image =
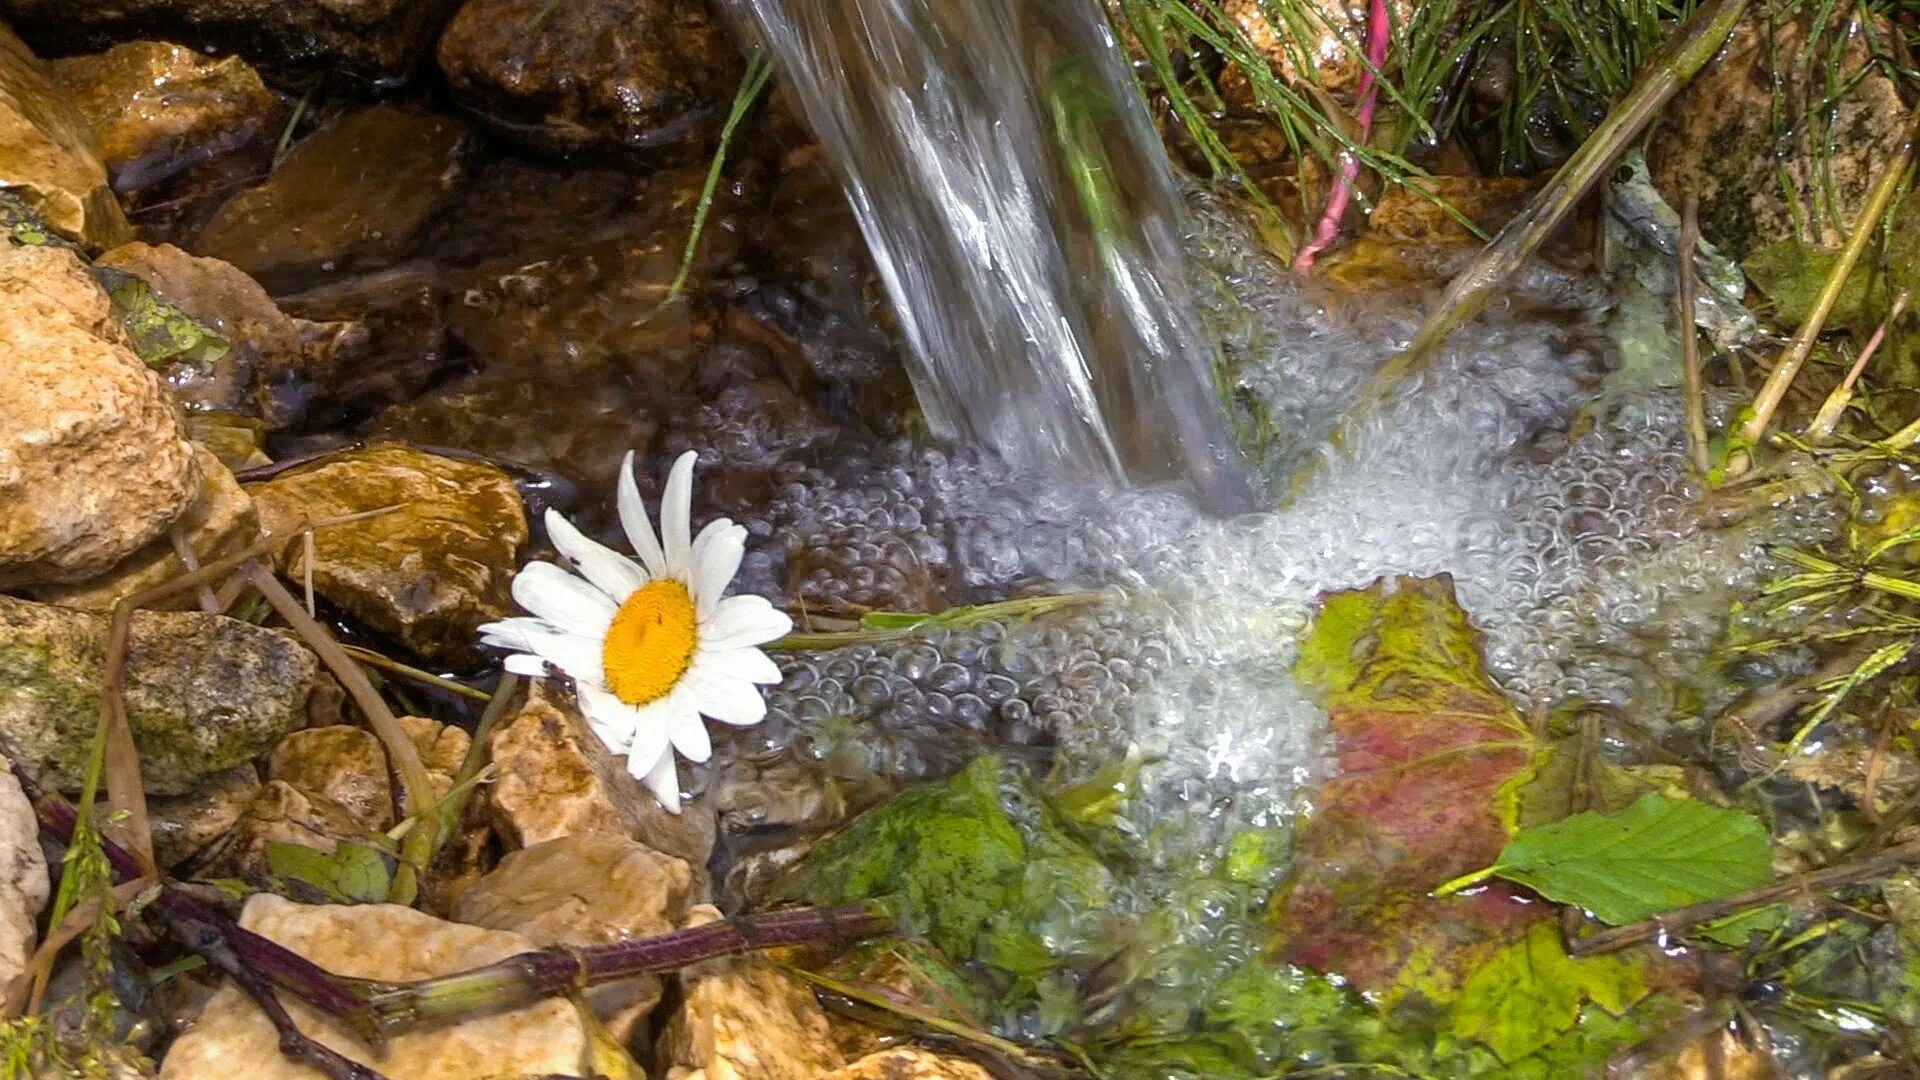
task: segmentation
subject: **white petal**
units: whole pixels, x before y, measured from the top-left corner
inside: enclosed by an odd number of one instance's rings
[[[630,746],[627,751],[630,757],[650,761],[672,753],[669,734],[671,709],[669,697],[649,704],[634,707],[636,725]]]
[[[694,665],[694,671],[729,676],[758,684],[778,684],[784,680],[784,675],[776,663],[759,648],[747,647],[723,650],[702,649]]]
[[[577,695],[584,717],[594,732],[612,753],[617,755],[627,753],[635,741],[635,733],[639,725],[637,710],[621,701],[613,694],[581,683],[577,688]]]
[[[505,658],[502,665],[505,671],[520,676],[532,678],[545,678],[550,674],[545,660],[530,653],[516,653]]]
[[[643,565],[654,578],[666,576],[668,571],[665,557],[637,487],[633,472],[635,454],[630,450],[623,459],[617,490],[617,509],[624,531]]]
[[[724,599],[716,608],[712,617],[700,626],[700,642],[703,647],[721,651],[766,643],[785,635],[792,630],[792,620],[785,614],[775,609],[765,598],[753,595],[736,595]]]
[[[599,641],[573,634],[551,631],[527,633],[528,644],[534,652],[560,669],[578,682],[600,688],[604,687],[604,671],[601,658],[602,647]]]
[[[681,455],[671,467],[663,492],[660,511],[661,537],[668,572],[686,580],[690,570],[692,474],[698,453],[690,450]]]
[[[718,721],[735,726],[751,726],[763,720],[767,712],[765,701],[759,689],[748,681],[723,675],[711,675],[697,678],[689,677],[687,681],[692,699],[700,712]]]
[[[535,560],[524,567],[514,579],[512,585],[513,598],[524,608],[568,632],[595,637],[604,636],[617,611],[617,606],[611,598],[585,581],[550,563]]]
[[[722,518],[706,526],[694,543],[691,590],[697,606],[697,618],[710,619],[743,560],[747,529]]]
[[[541,619],[529,617],[512,617],[483,624],[478,627],[483,644],[525,652],[532,651],[529,634],[557,632],[557,628]]]
[[[711,740],[697,706],[697,698],[690,692],[693,688],[690,680],[684,678],[669,699],[673,709],[665,714],[668,720],[667,732],[675,750],[691,762],[700,763],[708,761],[712,755]]]
[[[653,762],[647,762],[630,755],[628,759],[629,772],[640,779],[671,814],[680,814],[681,805],[676,762],[673,753],[663,753]]]
[[[649,575],[640,565],[586,536],[556,510],[549,508],[545,516],[549,536],[557,550],[576,566],[586,579],[619,604],[649,580]]]

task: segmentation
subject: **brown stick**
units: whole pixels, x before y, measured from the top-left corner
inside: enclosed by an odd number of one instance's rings
[[[1689,194],[1685,200],[1677,267],[1686,423],[1691,453],[1696,470],[1704,477],[1710,468],[1704,401],[1705,389],[1698,347],[1698,331],[1695,324],[1697,301],[1697,284],[1694,260],[1699,238],[1698,199],[1697,194]]]
[[[1911,841],[1858,860],[1798,875],[1784,880],[1673,911],[1646,920],[1617,927],[1565,943],[1570,956],[1582,956],[1615,951],[1747,909],[1871,879],[1893,871],[1910,862],[1920,860],[1920,841]]]

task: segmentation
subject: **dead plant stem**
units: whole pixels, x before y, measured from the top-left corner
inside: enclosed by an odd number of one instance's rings
[[[1705,416],[1705,387],[1698,345],[1698,331],[1695,323],[1697,303],[1697,277],[1694,261],[1699,239],[1698,196],[1690,193],[1685,201],[1677,258],[1679,305],[1679,332],[1681,337],[1686,421],[1689,447],[1695,468],[1703,477],[1710,469],[1709,447]]]

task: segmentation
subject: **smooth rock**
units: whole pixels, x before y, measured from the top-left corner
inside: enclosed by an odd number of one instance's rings
[[[711,809],[700,799],[684,804],[680,816],[668,814],[645,788],[626,772],[624,760],[609,753],[568,701],[550,692],[543,682],[534,684],[521,711],[492,732],[489,750],[497,774],[487,793],[496,830],[510,846],[531,847],[556,838],[593,832],[636,838],[650,848],[685,860],[701,881],[712,852],[716,827]]]
[[[49,896],[48,869],[39,840],[38,819],[7,759],[0,756],[0,986],[7,986],[22,973],[35,948],[37,919]]]
[[[201,476],[177,409],[163,382],[137,358],[112,315],[110,301],[73,252],[50,246],[22,246],[0,239],[0,506],[0,588],[36,583],[70,583],[98,576],[154,539],[184,512],[200,491]]]
[[[207,369],[190,361],[175,361],[163,371],[176,396],[191,409],[247,414],[278,428],[299,419],[303,395],[286,384],[299,379],[304,357],[295,324],[251,277],[219,259],[196,256],[170,244],[131,243],[104,253],[96,264],[132,274],[147,282],[154,295],[225,339],[230,348]]]
[[[590,3],[552,5],[545,0],[467,0],[441,37],[438,63],[463,104],[499,131],[542,151],[556,153],[596,152],[646,156],[692,142],[696,147],[716,130],[742,70],[738,50],[702,0],[600,0]]]
[[[257,770],[252,763],[245,763],[210,779],[195,794],[151,799],[149,804],[155,859],[164,870],[185,862],[234,827],[259,794],[262,786]]]
[[[668,932],[684,917],[693,876],[686,863],[611,833],[584,833],[552,840],[511,853],[463,894],[452,915],[457,922],[517,932],[539,945],[589,946],[607,944]],[[627,1045],[641,1031],[662,993],[658,977],[644,976],[588,990],[586,999],[617,1041]]]
[[[196,252],[226,260],[279,293],[313,283],[339,271],[388,265],[405,256],[423,227],[455,196],[472,139],[458,121],[388,105],[376,105],[335,119],[296,144],[263,185],[240,193],[215,212],[191,245]]]
[[[290,730],[307,722],[311,711],[338,706],[314,655],[290,635],[214,614],[135,612],[125,673],[125,696],[129,722],[141,759],[146,790],[155,795],[188,794],[209,778],[264,753]],[[0,596],[0,730],[28,767],[51,786],[74,791],[81,784],[88,747],[100,715],[102,670],[110,616]]]
[[[201,565],[229,554],[258,538],[260,524],[251,499],[212,451],[195,444],[201,478],[201,491],[165,536],[151,542],[101,576],[71,585],[37,586],[26,591],[36,599],[61,606],[105,611],[128,596],[162,585],[187,571],[172,538],[177,534]],[[143,606],[152,609],[184,609],[197,606],[199,592],[191,589]]]
[[[659,1041],[659,1057],[672,1066],[703,1071],[706,1080],[819,1080],[847,1063],[833,1042],[830,1021],[807,985],[787,975],[763,957],[747,956],[698,964],[682,972],[683,1003]],[[686,925],[696,925],[719,916],[709,906],[692,911]]]
[[[398,444],[375,444],[333,455],[279,475],[251,489],[268,532],[285,532],[303,515],[308,522],[386,508],[392,511],[314,530],[313,581],[318,592],[376,630],[426,657],[462,662],[474,655],[477,625],[513,611],[508,589],[529,525],[513,478],[491,465],[429,453]],[[295,544],[283,556],[281,568],[291,576],[303,575],[305,548]]]
[[[324,796],[309,794],[281,780],[268,780],[242,810],[235,824],[203,849],[191,864],[193,876],[203,878],[238,878],[262,882],[273,875],[269,849],[280,843],[311,848],[332,855],[342,841],[363,837],[367,829],[350,811]]]
[[[992,1075],[978,1065],[964,1059],[939,1055],[917,1047],[897,1047],[868,1055],[845,1067],[828,1074],[823,1080],[992,1080]]]
[[[520,934],[455,924],[397,905],[304,906],[267,893],[249,898],[240,923],[341,975],[382,980],[413,980],[481,967],[535,947]],[[472,1080],[479,1077],[581,1075],[590,1044],[572,1004],[563,999],[548,999],[533,1005],[395,1036],[374,1052],[350,1032],[298,1002],[283,998],[297,1025],[310,1036],[392,1080]],[[223,984],[192,1029],[173,1044],[161,1067],[161,1080],[192,1080],[228,1076],[260,1080],[310,1080],[320,1074],[281,1056],[273,1027],[253,1003],[231,982]]]
[[[1681,207],[1689,194],[1698,195],[1701,234],[1738,261],[1771,242],[1794,239],[1837,248],[1866,202],[1871,189],[1900,147],[1909,115],[1892,80],[1871,62],[1867,36],[1855,27],[1831,26],[1821,35],[1826,44],[1811,65],[1800,62],[1812,15],[1769,24],[1768,8],[1750,10],[1712,62],[1684,87],[1650,131],[1646,141],[1649,168],[1656,186],[1671,205]],[[1844,43],[1830,70],[1826,51],[1836,42]],[[1820,121],[1810,125],[1802,115],[1812,105]],[[1848,88],[1834,100],[1826,100],[1835,85]],[[1883,23],[1880,34],[1894,32]]]
[[[15,20],[21,31],[39,41],[69,45],[81,36],[100,42],[161,34],[195,47],[215,46],[219,52],[235,52],[257,62],[326,71],[365,84],[387,84],[406,78],[422,59],[457,0],[0,0],[0,14]]]
[[[10,188],[48,226],[65,237],[97,249],[112,246],[131,238],[131,227],[114,195],[90,125],[71,99],[54,83],[45,67],[18,37],[0,24],[0,187]]]
[[[120,44],[102,53],[53,60],[49,66],[93,131],[113,188],[137,219],[149,208],[166,221],[182,216],[157,204],[193,206],[250,175],[266,173],[282,122],[283,104],[244,60],[232,55],[217,57],[165,41],[136,41]]]

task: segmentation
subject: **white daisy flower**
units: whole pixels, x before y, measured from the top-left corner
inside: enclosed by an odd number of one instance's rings
[[[712,756],[703,716],[738,727],[761,722],[767,710],[759,686],[780,682],[781,671],[759,646],[789,633],[792,621],[761,596],[724,596],[743,558],[746,529],[723,517],[706,524],[697,537],[690,535],[692,473],[697,454],[689,450],[672,465],[662,497],[660,531],[657,536],[634,481],[632,452],[623,461],[617,500],[619,516],[638,563],[588,538],[556,511],[548,509],[545,520],[554,546],[580,574],[540,560],[525,566],[512,582],[512,596],[533,616],[509,618],[480,627],[483,643],[515,651],[503,663],[508,672],[542,678],[555,668],[573,680],[583,713],[597,735],[672,812],[679,813],[681,799],[674,752],[697,764]]]

